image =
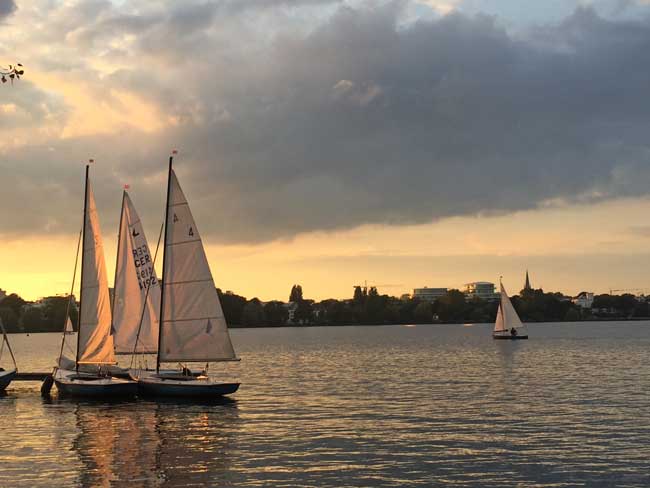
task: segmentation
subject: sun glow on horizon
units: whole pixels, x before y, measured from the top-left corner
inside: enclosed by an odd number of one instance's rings
[[[392,284],[379,292],[395,295],[411,292],[414,287],[429,286],[461,287],[466,282],[484,280],[497,282],[500,273],[513,291],[519,289],[525,268],[530,268],[535,286],[572,294],[585,289],[605,292],[610,288],[646,287],[650,260],[640,260],[639,256],[648,255],[650,232],[634,224],[641,221],[650,210],[650,200],[628,199],[594,205],[535,210],[494,217],[469,217],[446,219],[437,223],[399,227],[370,225],[344,231],[306,233],[289,240],[277,240],[269,243],[228,245],[216,244],[210,235],[203,237],[216,286],[252,298],[286,300],[293,284],[302,283],[306,297],[317,299],[350,297],[353,286],[369,279],[369,284]],[[47,295],[69,293],[77,235],[4,239],[0,256],[0,287],[31,300]],[[108,277],[112,281],[115,259],[116,239],[111,229],[104,229],[104,245]],[[153,253],[157,230],[149,228],[147,232]],[[596,267],[592,263],[607,263],[614,260],[619,269],[611,269],[605,264]],[[601,230],[605,221],[610,228],[606,234]],[[161,260],[160,255],[156,267],[160,276]]]

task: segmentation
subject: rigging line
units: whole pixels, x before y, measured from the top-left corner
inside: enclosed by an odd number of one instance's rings
[[[9,342],[7,338],[6,330],[5,329],[1,319],[0,320],[0,328],[2,329],[3,337],[3,346],[6,341],[7,348],[11,356],[14,365],[14,369],[18,370],[17,369],[17,367],[16,360]]]
[[[134,343],[134,347],[133,354],[131,358],[130,368],[132,368],[137,349],[138,344],[140,336],[142,323],[145,311],[147,308],[147,302],[150,288],[152,284],[151,281],[147,286],[141,314],[137,332],[136,339]],[[155,264],[157,257],[164,227],[164,222],[162,222],[160,231],[155,253],[152,264],[152,267],[155,271]],[[158,320],[159,328],[158,332],[160,335],[160,320]]]
[[[59,359],[57,363],[57,367],[59,365],[63,354],[65,342],[67,321],[69,316],[71,304],[74,288],[79,257],[79,251],[80,247],[83,228],[80,231],[78,240],[76,253],[75,264],[73,273],[73,277],[70,294],[68,298],[68,302],[66,306],[66,315],[64,321],[62,341],[60,351]],[[79,334],[79,326],[81,322],[81,317],[82,316],[78,315],[78,329],[77,334]],[[71,351],[72,351],[71,345],[69,346]]]

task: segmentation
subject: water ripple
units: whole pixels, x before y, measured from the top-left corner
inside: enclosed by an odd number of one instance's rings
[[[214,486],[341,487],[453,486],[634,487],[650,486],[650,419],[648,350],[650,345],[650,323],[544,324],[530,326],[531,341],[507,344],[490,340],[489,325],[459,326],[300,328],[233,330],[233,342],[243,362],[215,367],[212,373],[225,380],[238,379],[243,383],[233,402],[214,404],[138,401],[117,403],[40,399],[37,384],[14,383],[6,396],[0,398],[0,423],[3,427],[1,486],[159,487]],[[21,370],[49,369],[58,347],[58,335],[12,336]]]

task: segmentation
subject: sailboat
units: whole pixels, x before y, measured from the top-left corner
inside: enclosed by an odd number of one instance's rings
[[[206,256],[203,244],[190,209],[172,166],[173,160],[171,155],[169,162],[165,222],[162,286],[159,320],[160,324],[155,372],[141,372],[135,376],[138,380],[140,394],[172,397],[217,398],[237,391],[240,383],[218,383],[208,376],[207,367],[210,362],[238,361],[229,334],[227,325]],[[200,372],[193,372],[185,366],[187,362],[206,362],[206,368]],[[161,363],[182,363],[181,370],[160,370]]]
[[[4,392],[7,387],[15,377],[17,373],[17,367],[14,355],[10,345],[8,339],[3,323],[0,317],[0,329],[2,330],[3,338],[2,343],[0,346],[0,359],[4,350],[5,344],[12,359],[14,367],[12,370],[5,370],[0,367],[0,392]]]
[[[160,307],[160,285],[155,272],[154,265],[142,224],[125,186],[123,193],[118,242],[112,315],[113,319],[112,327],[115,351],[117,355],[156,354],[158,345],[158,315]]]
[[[500,283],[500,302],[496,318],[493,334],[493,339],[512,340],[528,339],[527,327],[521,321],[509,298],[507,293],[501,281]]]
[[[77,338],[77,350],[73,370],[60,359],[53,373],[54,382],[61,393],[77,396],[107,397],[124,396],[134,396],[137,392],[137,384],[130,379],[114,378],[104,368],[115,364],[115,359],[111,329],[111,314],[103,246],[94,196],[89,179],[89,166],[87,164],[85,178],[84,219],[82,233],[82,249],[79,322]],[[92,372],[80,370],[80,366],[90,366],[98,369]]]
[[[67,335],[71,335],[74,334],[74,330],[72,322],[69,316],[68,315],[66,322],[65,331],[63,332]]]

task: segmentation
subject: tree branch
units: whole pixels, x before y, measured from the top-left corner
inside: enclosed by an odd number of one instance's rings
[[[19,79],[24,74],[23,65],[19,63],[15,65],[11,65],[7,68],[0,67],[0,80],[3,84],[9,81],[13,84],[13,81]]]

